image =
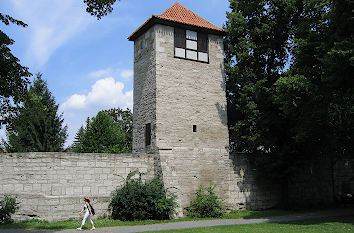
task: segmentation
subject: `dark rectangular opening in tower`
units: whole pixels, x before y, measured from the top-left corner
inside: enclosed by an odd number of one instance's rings
[[[208,51],[208,36],[207,34],[198,32],[198,51],[207,53]]]
[[[175,28],[175,47],[180,48],[185,48],[186,46],[186,39],[185,30],[183,29]]]
[[[149,124],[146,124],[145,129],[145,146],[147,146],[151,145],[151,123],[147,123]]]
[[[197,126],[195,125],[193,125],[193,132],[197,132]]]

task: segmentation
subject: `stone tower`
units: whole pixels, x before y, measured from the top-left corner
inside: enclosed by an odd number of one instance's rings
[[[180,4],[176,3],[159,15],[154,15],[136,30],[128,39],[134,42],[134,86],[133,139],[133,153],[153,153],[157,155],[157,162],[161,169],[163,179],[166,187],[175,187],[179,205],[179,215],[189,203],[199,185],[207,185],[211,182],[217,184],[217,190],[226,202],[231,198],[230,187],[233,171],[232,163],[229,158],[228,149],[229,140],[228,136],[224,71],[223,37],[226,33],[223,29],[215,26]]]
[[[155,152],[161,150],[169,150],[175,148],[204,148],[225,149],[228,145],[228,137],[225,90],[223,64],[223,40],[224,30],[208,22],[177,2],[160,15],[154,15],[149,19],[128,38],[134,41],[134,113],[133,152]]]

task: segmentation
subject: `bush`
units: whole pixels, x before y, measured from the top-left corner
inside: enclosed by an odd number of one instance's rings
[[[2,200],[0,200],[0,223],[10,223],[14,221],[11,219],[11,215],[15,213],[15,212],[18,208],[18,203],[16,202],[16,198],[7,195],[6,194]]]
[[[208,217],[218,217],[222,216],[225,212],[222,201],[219,199],[214,190],[215,189],[215,185],[211,185],[207,187],[201,186],[200,186],[196,193],[196,197],[195,198],[190,206],[186,208],[186,212],[187,216],[192,217],[197,217],[201,218]]]
[[[173,212],[176,205],[175,199],[164,187],[163,183],[158,176],[151,180],[143,182],[140,173],[138,178],[132,178],[138,172],[132,172],[127,177],[123,185],[112,192],[112,199],[109,208],[112,218],[125,221],[136,220],[144,220],[153,219],[158,220],[169,219]]]

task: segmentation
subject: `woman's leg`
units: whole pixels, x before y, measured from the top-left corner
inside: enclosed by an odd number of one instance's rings
[[[92,227],[92,229],[96,229],[95,228],[93,221],[91,219],[90,214],[87,218],[90,223],[91,223]]]
[[[83,221],[82,219],[81,229],[83,227],[87,218],[89,218],[90,215],[88,211],[87,211],[84,216]],[[90,220],[91,222],[91,219]]]

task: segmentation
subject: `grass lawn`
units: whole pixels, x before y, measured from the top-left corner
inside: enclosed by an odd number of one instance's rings
[[[44,229],[48,230],[51,229],[55,230],[64,229],[74,229],[80,226],[81,222],[81,219],[77,219],[73,220],[69,220],[57,222],[50,222],[35,220],[25,221],[21,221],[10,224],[6,224],[0,225],[0,229]],[[305,213],[305,211],[295,211],[273,210],[257,211],[241,210],[237,210],[230,213],[218,219],[238,219],[263,218],[295,214],[301,213]],[[181,218],[183,219],[163,220],[156,220],[134,221],[123,221],[107,219],[98,219],[94,220],[95,226],[98,228],[102,227],[123,226],[146,225],[161,223],[188,221],[204,220],[211,219],[216,219],[214,218]],[[90,224],[86,221],[86,228],[90,228]],[[191,232],[190,230],[185,232]]]
[[[133,221],[123,221],[107,219],[98,219],[94,220],[95,227],[99,228],[102,227],[123,226],[146,225],[162,223],[174,222],[187,221],[206,220],[211,219],[239,219],[262,218],[293,214],[300,212],[277,210],[254,211],[244,210],[236,210],[229,213],[220,218],[186,218],[167,220],[155,220]],[[6,224],[0,225],[0,229],[44,229],[48,230],[51,229],[55,230],[62,229],[75,229],[81,225],[81,219],[70,220],[55,222],[51,222],[36,220],[27,221],[21,221],[10,224]],[[86,222],[86,227],[90,227],[90,223]]]
[[[214,227],[196,228],[180,230],[162,231],[156,231],[159,233],[169,233],[173,232],[180,233],[222,233],[234,232],[241,233],[250,233],[248,232],[257,233],[298,233],[302,232],[311,233],[335,233],[354,232],[354,215],[352,216],[344,216],[323,218],[279,223],[268,223],[256,224],[242,225],[222,226]]]

